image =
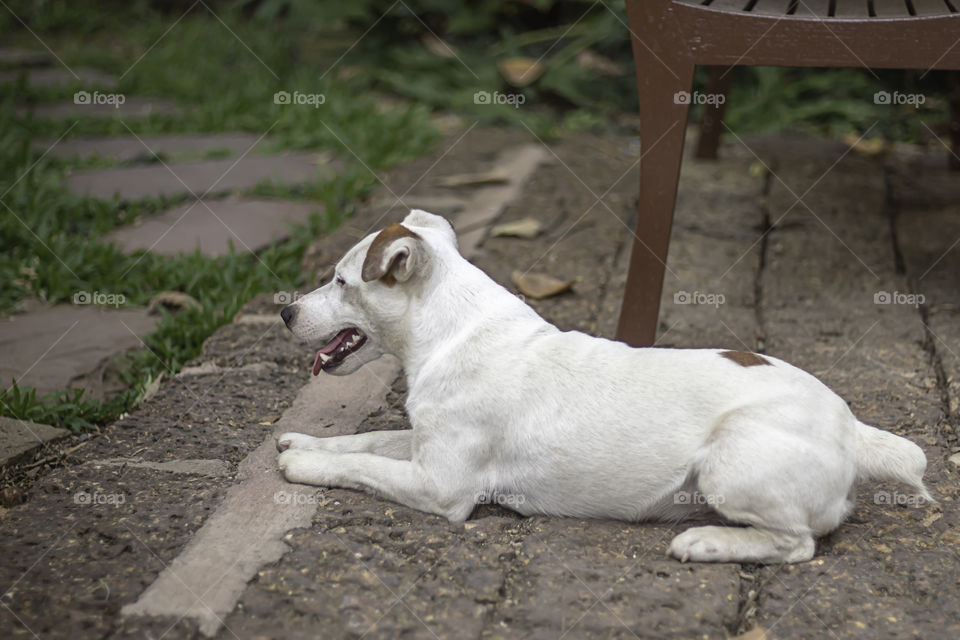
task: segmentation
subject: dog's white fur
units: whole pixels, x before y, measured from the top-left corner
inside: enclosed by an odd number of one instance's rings
[[[578,517],[676,521],[711,514],[726,525],[693,527],[673,539],[668,553],[685,561],[798,562],[813,557],[815,537],[835,529],[854,506],[856,482],[868,479],[898,479],[930,500],[922,481],[927,461],[921,449],[908,440],[859,422],[842,399],[811,375],[780,360],[762,355],[766,362],[744,367],[718,350],[639,348],[573,331],[561,332],[459,254],[454,231],[445,219],[415,209],[401,224],[416,234],[391,241],[380,265],[392,280],[363,281],[363,264],[376,233],[356,244],[337,265],[335,280],[299,300],[288,324],[295,335],[316,346],[346,327],[360,328],[368,342],[331,372],[342,376],[387,352],[400,358],[408,380],[407,410],[413,429],[321,438],[288,432],[278,439],[280,468],[290,482],[363,489],[411,507],[459,521],[467,519],[481,496],[493,496],[522,514],[552,514]]]

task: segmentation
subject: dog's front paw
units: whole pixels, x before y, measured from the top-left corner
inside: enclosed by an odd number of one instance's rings
[[[321,451],[302,449],[287,449],[278,455],[278,467],[288,482],[316,485],[328,485],[327,478],[330,465],[331,454]]]
[[[278,436],[276,443],[278,451],[281,452],[291,449],[305,449],[316,450],[323,449],[323,438],[319,438],[298,433],[288,432]]]

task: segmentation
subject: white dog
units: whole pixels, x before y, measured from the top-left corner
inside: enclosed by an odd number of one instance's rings
[[[455,233],[446,219],[415,209],[405,219],[363,239],[338,263],[333,280],[282,311],[283,319],[296,336],[319,348],[312,373],[347,374],[388,352],[400,358],[408,381],[407,410],[413,429],[321,438],[289,432],[279,437],[279,467],[290,482],[361,489],[420,510],[461,522],[489,495],[525,515],[540,513],[578,517],[673,521],[709,515],[726,525],[693,527],[674,538],[668,552],[683,561],[800,562],[814,556],[814,538],[835,529],[854,506],[856,482],[870,478],[902,481],[930,500],[922,481],[927,459],[917,444],[857,421],[843,400],[811,375],[775,358],[739,351],[639,348],[573,331],[561,332],[459,254]]]

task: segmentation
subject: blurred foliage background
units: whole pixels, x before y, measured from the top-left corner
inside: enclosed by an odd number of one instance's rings
[[[272,53],[323,76],[329,73],[350,77],[355,87],[432,108],[465,112],[481,122],[522,120],[543,134],[558,126],[564,129],[602,129],[623,123],[616,116],[633,112],[637,100],[624,3],[614,0],[356,0],[345,2],[302,0],[137,0],[133,2],[40,0],[9,3],[16,14],[36,32],[70,32],[79,38],[108,38],[111,31],[137,20],[149,25],[161,17],[165,25],[186,15],[233,23],[235,19],[277,36],[271,40]],[[943,72],[754,68],[736,68],[726,119],[733,130],[745,132],[797,129],[805,133],[838,136],[870,130],[873,137],[929,143],[934,133],[942,135],[947,127],[946,77]],[[894,108],[872,102],[875,91],[923,92],[927,99],[920,109],[907,105]],[[519,93],[524,96],[524,109],[503,105],[478,109],[473,98],[477,91]],[[507,61],[536,65],[523,83],[511,83],[502,69]],[[0,15],[0,25],[13,28],[16,21],[9,13]],[[697,86],[705,84],[707,70],[698,69]]]

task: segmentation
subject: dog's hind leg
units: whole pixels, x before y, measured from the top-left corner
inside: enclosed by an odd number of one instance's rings
[[[277,438],[277,448],[280,452],[290,449],[321,450],[335,452],[365,452],[402,460],[409,460],[412,455],[412,429],[399,430],[373,431],[367,433],[326,437],[315,437],[297,433],[285,433]]]
[[[741,526],[710,526],[693,528],[677,536],[672,542],[668,553],[682,560],[773,563],[806,561],[814,557],[814,536],[824,534],[838,526],[852,507],[850,496],[855,479],[854,448],[845,438],[843,424],[820,429],[809,425],[769,425],[772,413],[737,411],[719,424],[693,462],[697,477],[698,498],[709,504],[726,519]],[[827,447],[819,439],[826,430],[834,436]]]

